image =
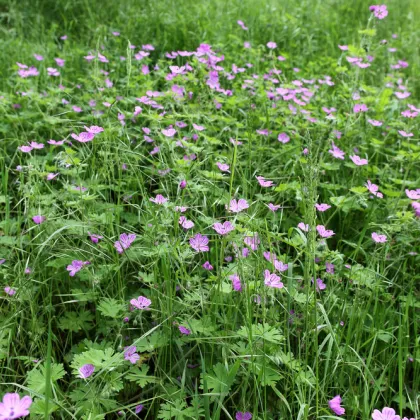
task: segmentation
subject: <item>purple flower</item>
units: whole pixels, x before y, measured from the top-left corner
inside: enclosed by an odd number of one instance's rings
[[[375,184],[371,183],[370,179],[369,181],[368,179],[367,182],[365,185],[367,189],[368,189],[370,193],[379,198],[383,198],[383,194],[380,192],[379,191],[379,187]]]
[[[187,181],[186,180],[182,180],[179,185],[180,190],[181,189],[185,189],[187,185]]]
[[[98,134],[104,131],[104,129],[102,127],[98,126],[92,126],[88,127],[84,126],[86,132],[93,134]]]
[[[278,136],[278,141],[284,144],[288,143],[290,141],[290,137],[285,133],[280,133]]]
[[[128,234],[124,233],[120,235],[120,240],[115,242],[114,246],[119,254],[120,252],[120,254],[124,252],[124,250],[129,248],[136,238],[136,234]]]
[[[190,335],[191,333],[191,331],[185,327],[181,325],[178,328],[180,332],[184,335]]]
[[[143,296],[140,296],[136,299],[132,299],[130,300],[130,304],[136,308],[142,310],[147,308],[151,305],[152,301],[147,298]]]
[[[252,414],[249,412],[237,412],[235,418],[237,420],[251,420],[252,418]]]
[[[181,216],[179,219],[179,224],[185,229],[190,229],[194,227],[194,222],[193,222],[189,220],[184,216]]]
[[[31,397],[25,396],[21,399],[18,393],[6,393],[3,397],[2,403],[1,401],[0,406],[0,419],[9,420],[15,419],[29,415],[29,410],[28,410],[32,403]]]
[[[136,346],[129,346],[124,349],[124,359],[130,361],[130,363],[135,364],[140,358],[139,354],[136,353]]]
[[[360,156],[356,155],[350,155],[350,159],[352,160],[355,165],[360,166],[366,165],[368,164],[368,160],[366,159],[360,158]]]
[[[84,143],[89,142],[93,140],[95,136],[95,134],[91,132],[82,132],[78,135],[77,135],[73,133],[72,132],[71,137],[79,142]]]
[[[323,281],[322,279],[318,278],[316,280],[316,291],[320,291],[326,289],[326,285]],[[314,280],[312,277],[312,282],[313,284]]]
[[[331,208],[331,206],[327,204],[323,203],[321,204],[315,204],[316,209],[321,212],[324,212],[330,208]]]
[[[233,199],[232,201],[231,199],[229,206],[229,210],[234,213],[238,213],[250,207],[248,203],[245,199],[238,199],[240,200]]]
[[[229,165],[227,164],[222,163],[218,162],[216,162],[216,164],[220,170],[220,171],[225,172],[230,172],[229,169]]]
[[[334,264],[330,263],[331,262],[326,262],[325,264],[326,268],[326,272],[332,274],[334,274]]]
[[[9,295],[10,296],[12,296],[16,294],[16,290],[10,287],[11,286],[6,286],[4,289],[5,293]]]
[[[378,410],[376,408],[372,414],[372,419],[375,420],[400,420],[400,416],[396,414],[394,409],[388,407],[384,407],[381,412]]]
[[[336,415],[340,416],[344,414],[345,414],[345,409],[340,405],[342,400],[340,395],[338,395],[333,398],[334,399],[329,400],[328,404],[330,408]]]
[[[274,263],[274,265],[275,269],[281,272],[287,271],[289,266],[287,265],[289,264],[285,264],[281,261],[275,259],[273,263]]]
[[[99,242],[99,239],[103,239],[103,236],[102,236],[88,232],[89,237],[92,242],[96,244]]]
[[[225,221],[223,224],[219,223],[215,223],[213,226],[214,230],[219,234],[221,235],[225,235],[229,233],[234,230],[234,226],[229,221]]]
[[[209,261],[206,261],[202,266],[204,269],[209,271],[213,270],[213,266],[211,265]]]
[[[33,216],[32,219],[34,223],[39,224],[43,223],[46,219],[46,217],[41,215],[35,215],[37,216]]]
[[[354,104],[353,110],[355,113],[366,112],[368,111],[368,107],[364,104],[356,104],[355,106]]]
[[[261,176],[258,176],[256,177],[259,183],[262,187],[270,187],[274,185],[274,183],[272,181],[268,180]]]
[[[171,128],[165,129],[162,130],[162,134],[163,134],[167,137],[172,137],[176,134],[176,130],[174,128],[170,127]]]
[[[381,20],[385,18],[388,14],[387,6],[385,5],[374,5],[369,8],[373,13],[375,17]]]
[[[324,238],[328,238],[335,235],[335,234],[332,230],[328,230],[322,225],[317,225],[316,228],[318,232],[319,235]]]
[[[298,224],[298,228],[303,231],[306,232],[310,231],[309,230],[309,225],[307,224],[303,224],[305,223],[301,222]]]
[[[91,376],[93,373],[95,369],[94,365],[90,364],[86,364],[79,368],[79,377],[85,379]]]
[[[209,249],[208,245],[209,241],[208,237],[204,236],[199,233],[194,236],[195,237],[190,238],[189,242],[191,247],[196,251],[199,252],[204,252],[209,251]]]
[[[245,237],[244,242],[247,246],[248,246],[254,251],[258,249],[258,245],[260,244],[260,239],[258,238],[258,234],[256,233],[253,237],[249,236]]]
[[[270,49],[274,49],[277,48],[277,44],[275,42],[271,41],[267,43],[267,47]]]
[[[228,277],[232,282],[232,286],[235,291],[242,291],[242,286],[240,278],[238,275],[239,274],[234,274]]]
[[[144,406],[140,404],[141,405],[137,405],[135,408],[135,414],[138,414],[143,410]]]
[[[60,174],[58,173],[48,173],[46,178],[48,181],[52,180],[58,176]]]
[[[274,205],[273,203],[269,203],[268,206],[269,210],[273,212],[275,212],[281,208],[281,205]]]
[[[248,30],[248,26],[247,28],[243,21],[239,20],[237,20],[237,24],[244,30],[246,30],[244,31]]]
[[[162,205],[168,201],[169,200],[162,195],[161,194],[157,194],[155,198],[150,198],[150,201],[156,203],[154,204]]]
[[[371,236],[374,242],[379,243],[383,243],[387,242],[387,238],[386,235],[382,235],[375,232],[373,232]]]
[[[408,198],[415,200],[420,199],[420,189],[414,190],[410,190],[406,189],[405,192]]]
[[[89,261],[73,260],[71,264],[66,267],[67,271],[69,271],[69,275],[72,277],[78,272],[86,265],[89,264]]]
[[[275,288],[279,288],[279,289],[284,287],[284,284],[280,281],[281,279],[279,276],[274,273],[270,273],[270,271],[265,269],[264,274],[264,284],[269,287]]]

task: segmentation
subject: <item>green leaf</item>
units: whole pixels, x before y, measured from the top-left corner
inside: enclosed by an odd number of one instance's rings
[[[251,329],[252,335],[252,339],[256,341],[261,340],[266,341],[277,344],[283,341],[284,337],[275,327],[273,327],[266,323],[262,324],[256,324],[258,325],[253,324]],[[250,336],[248,327],[242,326],[238,332],[238,335],[244,337],[249,338]]]
[[[134,382],[140,386],[142,388],[144,388],[147,384],[156,382],[157,378],[153,376],[148,376],[147,374],[149,370],[149,366],[144,364],[139,368],[134,366],[130,368],[129,372],[125,376],[129,381]]]
[[[27,373],[27,377],[28,387],[33,391],[42,394],[45,390],[47,377],[46,372],[46,368],[45,363],[41,365],[36,367]],[[57,381],[65,376],[66,373],[64,369],[63,364],[58,364],[52,363],[51,366],[50,378],[51,386],[54,386]]]
[[[124,312],[126,308],[126,304],[120,302],[115,299],[111,298],[103,298],[105,299],[101,299],[100,303],[97,308],[102,314],[103,315],[107,317],[114,318],[112,319],[120,318],[122,312]]]
[[[78,312],[66,312],[64,317],[60,318],[59,323],[59,328],[63,330],[67,330],[77,332],[81,330],[85,330],[85,331],[89,330],[94,327],[91,323],[94,318],[93,314],[87,311],[82,311]]]

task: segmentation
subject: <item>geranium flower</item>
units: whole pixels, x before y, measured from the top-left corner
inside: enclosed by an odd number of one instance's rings
[[[281,272],[287,271],[289,266],[287,265],[289,264],[285,264],[281,261],[275,259],[274,261],[274,265],[275,269]]]
[[[235,416],[235,419],[238,420],[251,420],[252,418],[252,414],[249,412],[237,412]]]
[[[267,43],[267,47],[270,49],[274,49],[277,48],[277,44],[275,42],[271,41]]]
[[[316,291],[320,291],[326,289],[326,285],[323,281],[322,279],[318,278],[316,280]],[[312,277],[312,284],[314,283],[314,279]]]
[[[163,134],[167,137],[172,137],[176,134],[176,130],[175,129],[170,127],[171,128],[165,129],[162,130],[162,134]]]
[[[387,242],[387,238],[386,235],[382,235],[375,232],[373,232],[371,236],[373,240],[377,243],[383,243]]]
[[[143,410],[144,406],[140,404],[141,405],[137,405],[135,408],[135,414],[138,414]]]
[[[333,398],[334,399],[329,400],[328,404],[330,408],[336,415],[340,416],[344,414],[345,414],[345,410],[342,406],[341,408],[341,402],[342,400],[340,395],[338,395]]]
[[[405,192],[408,198],[415,200],[420,199],[420,189],[414,190],[410,190],[406,189]]]
[[[369,108],[365,105],[367,104],[356,104],[355,106],[354,104],[353,110],[355,113],[366,112],[367,112]]]
[[[143,296],[140,296],[136,299],[132,299],[130,300],[130,304],[136,308],[142,310],[146,309],[150,306],[152,302],[147,298]]]
[[[223,224],[219,223],[215,223],[213,226],[214,230],[219,234],[221,235],[225,235],[229,233],[234,230],[234,226],[229,221],[225,221]]]
[[[379,187],[375,184],[371,183],[370,179],[369,181],[368,179],[367,182],[365,185],[367,189],[368,189],[370,193],[379,198],[383,198],[383,194],[380,192],[379,191]]]
[[[243,21],[239,20],[238,19],[237,24],[244,30],[248,30],[248,26],[247,28]]]
[[[162,205],[168,201],[169,200],[162,195],[161,194],[157,194],[155,198],[150,198],[150,201],[156,203],[154,204]]]
[[[95,136],[95,134],[91,132],[82,132],[78,135],[77,135],[74,133],[71,134],[71,137],[79,142],[84,143],[89,142],[93,140]]]
[[[194,223],[186,218],[185,216],[181,216],[179,219],[179,224],[185,229],[190,229],[194,227]]]
[[[375,6],[370,6],[370,10],[373,11],[375,17],[381,20],[385,18],[388,14],[387,6],[385,5],[373,5]]]
[[[204,269],[209,271],[213,270],[213,266],[211,265],[209,261],[206,261],[202,266]]]
[[[190,238],[189,242],[191,247],[196,251],[199,252],[205,252],[209,251],[209,249],[208,245],[209,241],[208,237],[204,236],[199,233],[194,236],[195,237]]]
[[[315,204],[316,209],[321,212],[324,212],[330,208],[331,208],[331,206],[327,204],[324,203],[320,204],[316,203],[318,204]]]
[[[124,348],[124,359],[130,361],[130,363],[135,364],[140,359],[140,355],[137,353],[136,352],[136,346],[129,346]]]
[[[28,153],[32,151],[34,149],[30,146],[25,145],[18,147],[19,150],[25,153]]]
[[[244,242],[247,246],[248,246],[254,251],[258,249],[258,245],[260,244],[260,238],[259,240],[258,235],[257,233],[253,236],[249,236],[245,237]]]
[[[230,172],[229,169],[230,168],[228,164],[225,164],[220,162],[216,162],[216,164],[220,170],[220,171],[225,172]]]
[[[412,137],[413,137],[414,134],[413,133],[409,133],[403,130],[399,130],[398,133],[402,136],[407,138]]]
[[[178,328],[181,333],[181,334],[186,335],[190,335],[191,333],[191,331],[185,327],[181,325],[180,324]]]
[[[396,414],[394,409],[387,407],[382,408],[382,412],[376,409],[374,411],[372,414],[372,419],[375,420],[400,420],[400,416]]]
[[[309,225],[307,224],[303,224],[305,223],[301,222],[298,224],[298,228],[303,231],[306,232],[310,231],[309,230]]]
[[[35,215],[37,216],[33,216],[32,219],[34,223],[39,224],[43,223],[46,219],[46,217],[41,215]]]
[[[30,144],[30,146],[34,149],[42,149],[44,148],[44,144],[42,143],[38,143],[34,141],[33,140]]]
[[[245,199],[241,199],[237,200],[236,199],[232,199],[230,202],[229,206],[229,210],[234,213],[238,213],[250,207],[248,203]]]
[[[136,235],[134,234],[128,234],[124,233],[120,235],[119,240],[114,243],[114,246],[119,254],[123,253],[125,249],[128,249],[134,241],[136,239]]]
[[[290,137],[285,133],[280,133],[278,136],[278,141],[284,144],[288,143],[290,141]]]
[[[270,271],[265,269],[264,274],[264,284],[269,287],[275,288],[279,288],[279,289],[284,287],[284,284],[280,281],[281,279],[279,276],[274,273],[270,273]]]
[[[324,238],[328,238],[335,235],[335,234],[332,230],[328,230],[322,225],[317,225],[316,228],[319,235]]]
[[[232,286],[235,291],[242,291],[242,286],[240,278],[237,273],[232,275],[230,275],[229,278],[232,282]]]
[[[351,155],[350,158],[353,162],[355,165],[360,166],[366,165],[368,164],[368,160],[366,159],[364,159],[357,155]]]
[[[92,134],[98,134],[104,131],[103,127],[93,125],[93,126],[88,127],[84,126],[85,131]]]
[[[4,289],[5,293],[9,295],[10,296],[14,296],[16,294],[16,290],[10,287],[11,286],[6,286]]]
[[[86,364],[79,368],[79,377],[85,379],[91,376],[95,370],[95,369],[94,365],[90,364]]]
[[[269,180],[267,180],[263,177],[261,176],[257,176],[256,178],[261,186],[264,187],[270,187],[274,185],[273,181]]]
[[[29,415],[29,410],[28,410],[32,403],[32,400],[30,396],[25,396],[21,399],[18,393],[7,393],[3,396],[3,400],[0,404],[0,419],[9,420],[15,419]]]
[[[89,263],[89,261],[76,260],[73,260],[71,264],[66,267],[67,271],[69,271],[69,275],[72,277],[84,267],[82,266],[88,265]]]
[[[371,119],[368,119],[368,121],[372,126],[376,126],[378,127],[383,125],[384,124],[380,121]]]
[[[103,239],[103,236],[102,236],[88,232],[89,237],[92,242],[96,244],[98,243],[100,239]]]

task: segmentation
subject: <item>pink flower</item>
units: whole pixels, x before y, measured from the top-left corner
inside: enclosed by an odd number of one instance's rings
[[[58,141],[51,139],[52,140],[48,140],[47,143],[52,145],[56,145],[57,146],[62,145],[64,144],[64,140]]]
[[[10,296],[12,296],[16,294],[16,290],[10,287],[11,286],[6,286],[4,289],[5,293],[9,295]]]
[[[60,174],[58,173],[48,173],[46,177],[46,178],[48,181],[52,180],[58,176]]]
[[[167,128],[169,129],[164,129],[162,130],[162,134],[163,134],[167,137],[172,137],[176,134],[176,130],[173,128]]]
[[[338,48],[343,51],[347,51],[348,50],[348,46],[346,45],[338,45]]]
[[[143,410],[144,406],[140,404],[141,405],[137,405],[135,408],[135,414],[138,414]]]
[[[156,203],[154,204],[162,205],[168,201],[169,200],[162,195],[161,194],[157,194],[155,198],[150,198],[150,201]]]
[[[243,21],[239,20],[238,19],[237,24],[244,30],[248,30],[248,27],[246,27]]]
[[[232,286],[235,291],[242,291],[242,286],[240,278],[237,274],[232,274],[234,275],[229,276],[229,278],[232,282]]]
[[[269,207],[270,211],[275,212],[281,208],[281,205],[274,205],[273,203],[269,203],[268,205],[268,209]]]
[[[285,133],[280,133],[278,136],[278,141],[284,144],[288,143],[290,141],[290,137]]]
[[[343,151],[334,144],[334,142],[332,142],[332,149],[328,151],[333,157],[344,160],[345,152]]]
[[[373,126],[381,126],[384,124],[380,121],[371,119],[368,119],[368,122]]]
[[[335,234],[332,230],[328,230],[322,225],[317,225],[316,228],[319,235],[324,238],[328,238],[334,236]]]
[[[229,233],[234,230],[234,226],[229,221],[225,221],[223,224],[219,223],[215,223],[213,226],[214,230],[219,234],[221,235],[225,235]]]
[[[213,270],[213,266],[211,265],[209,261],[206,261],[202,266],[204,269],[209,271]]]
[[[130,300],[130,304],[136,308],[142,310],[146,309],[150,306],[152,302],[147,298],[143,296],[139,296],[136,300],[135,298]]]
[[[318,291],[326,289],[326,286],[322,279],[318,278],[317,277],[316,284],[316,291]],[[314,281],[313,282],[313,277],[312,280],[312,285]]]
[[[134,234],[128,234],[124,233],[120,235],[120,240],[115,242],[114,246],[119,254],[123,253],[125,249],[128,249],[134,241],[136,239],[136,235]]]
[[[216,164],[220,170],[220,171],[225,172],[230,172],[229,169],[229,165],[227,164],[222,163],[218,162],[216,162]]]
[[[341,402],[342,400],[340,395],[338,395],[333,398],[334,399],[329,400],[328,404],[330,408],[336,415],[340,416],[344,414],[345,414],[345,410],[342,406],[341,408]]]
[[[84,126],[84,127],[86,131],[87,132],[95,135],[100,133],[104,131],[104,129],[102,127],[98,126],[92,126],[88,127]]]
[[[30,396],[24,396],[21,400],[19,394],[15,393],[6,393],[3,397],[2,403],[1,401],[0,406],[0,419],[9,420],[15,419],[29,415],[29,410],[28,410],[32,403],[32,400]]]
[[[27,146],[26,145],[18,147],[18,149],[25,153],[28,153],[32,151],[34,149],[30,146]]]
[[[374,411],[372,414],[372,419],[375,420],[400,420],[400,416],[396,414],[394,409],[387,407],[386,407],[382,409],[382,412],[376,409]]]
[[[377,243],[383,243],[387,242],[387,238],[386,235],[382,235],[375,232],[373,232],[372,235],[371,234],[373,240]]]
[[[357,155],[350,155],[350,159],[352,160],[355,165],[360,166],[366,165],[368,164],[368,160],[366,159],[364,159]]]
[[[194,123],[193,124],[194,129],[198,131],[202,131],[205,130],[205,127],[200,125],[198,125]]]
[[[420,189],[414,190],[410,190],[406,189],[405,192],[408,198],[415,200],[420,199]]]
[[[47,70],[48,75],[51,76],[56,77],[60,76],[60,73],[56,68],[48,67]]]
[[[209,241],[208,237],[204,236],[199,233],[194,236],[195,237],[190,238],[189,242],[191,247],[196,251],[199,252],[204,252],[209,251],[209,249],[208,245]]]
[[[412,137],[413,137],[413,133],[409,133],[403,130],[399,130],[398,133],[402,136],[407,138]]]
[[[43,223],[46,219],[46,217],[45,216],[37,215],[35,216],[33,216],[32,219],[34,223],[39,224]]]
[[[248,203],[245,199],[241,199],[237,200],[236,199],[232,199],[230,202],[229,206],[229,210],[234,213],[238,213],[250,207]]]
[[[136,346],[127,346],[129,347],[125,347],[124,355],[124,359],[130,361],[130,363],[135,364],[140,358],[139,354],[136,353]]]
[[[82,108],[78,106],[72,106],[73,111],[78,113],[82,112]]]
[[[69,271],[69,275],[72,277],[84,267],[82,266],[88,265],[90,261],[73,260],[71,264],[66,267],[67,271]]]
[[[309,225],[307,224],[303,224],[305,223],[301,222],[298,224],[298,228],[303,231],[306,232],[310,231],[309,230]]]
[[[367,182],[365,185],[367,189],[368,189],[370,193],[379,198],[383,198],[383,194],[380,192],[379,191],[379,187],[375,184],[371,183],[370,179],[369,181],[368,179]]]
[[[269,287],[275,288],[279,288],[280,289],[284,287],[284,284],[280,281],[281,279],[279,276],[274,273],[270,273],[270,271],[265,269],[264,274],[264,284]]]
[[[281,261],[275,259],[274,262],[275,269],[281,272],[287,271],[288,269],[288,264],[285,264]]]
[[[271,41],[267,43],[267,47],[270,49],[274,49],[277,48],[277,44],[275,42]]]
[[[249,236],[245,237],[244,242],[247,246],[248,246],[254,251],[258,249],[258,245],[260,244],[260,240],[257,233],[256,232],[254,236]]]
[[[355,113],[366,112],[368,111],[368,107],[364,104],[356,104],[355,106],[354,104],[353,110]]]
[[[256,177],[259,183],[262,187],[270,187],[274,185],[274,183],[272,181],[268,180],[261,176],[258,176]]]
[[[89,231],[88,233],[89,237],[92,242],[96,244],[99,242],[99,239],[103,239],[103,236],[102,236],[95,234],[91,234]]]
[[[179,224],[185,229],[190,229],[194,227],[194,223],[186,218],[185,216],[181,216],[179,219]]]
[[[381,20],[385,18],[388,14],[387,6],[385,5],[379,5],[375,6],[371,6],[370,8],[373,12],[375,17]]]
[[[30,144],[30,146],[34,149],[42,149],[44,148],[44,144],[42,143],[38,143],[34,141],[33,140]]]
[[[181,325],[180,324],[178,328],[181,333],[181,334],[186,335],[190,335],[191,333],[191,331],[185,327]]]
[[[86,364],[79,368],[79,377],[83,379],[85,379],[89,377],[94,373],[95,369],[94,365],[90,364]]]
[[[38,61],[43,61],[44,59],[45,58],[41,55],[37,54],[33,54],[34,58]]]
[[[330,208],[331,208],[331,206],[327,204],[323,203],[321,204],[315,204],[316,209],[321,212],[324,212]]]
[[[77,135],[73,133],[72,132],[71,137],[79,142],[84,143],[92,141],[95,136],[95,134],[90,132],[82,132],[78,135]]]
[[[238,420],[251,420],[252,418],[252,414],[249,412],[237,412],[235,416],[235,419]]]
[[[179,184],[179,188],[181,189],[185,189],[187,185],[187,181],[186,180],[182,180]]]
[[[396,91],[398,92],[394,92],[395,96],[399,99],[404,99],[410,96],[412,94],[409,92],[402,92]]]

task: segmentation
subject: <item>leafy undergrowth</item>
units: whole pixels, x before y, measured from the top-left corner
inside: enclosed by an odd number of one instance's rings
[[[23,62],[9,63],[9,86],[1,95],[1,168],[0,277],[3,293],[0,302],[0,391],[31,396],[17,409],[8,399],[0,409],[0,418],[15,418],[5,408],[12,404],[15,416],[28,414],[34,418],[97,419],[118,417],[160,419],[366,419],[395,419],[419,416],[419,347],[418,328],[420,208],[418,117],[420,104],[410,90],[410,57],[399,56],[398,48],[405,42],[387,27],[386,7],[366,12],[366,27],[356,32],[354,44],[338,46],[333,57],[308,57],[307,64],[296,69],[292,52],[278,48],[275,36],[260,45],[252,42],[246,22],[241,22],[226,46],[201,43],[192,51],[159,51],[155,44],[132,45],[123,35],[112,31],[92,49],[82,49],[64,35],[50,42],[48,50],[36,51]],[[378,30],[387,33],[387,43],[377,35]]]

